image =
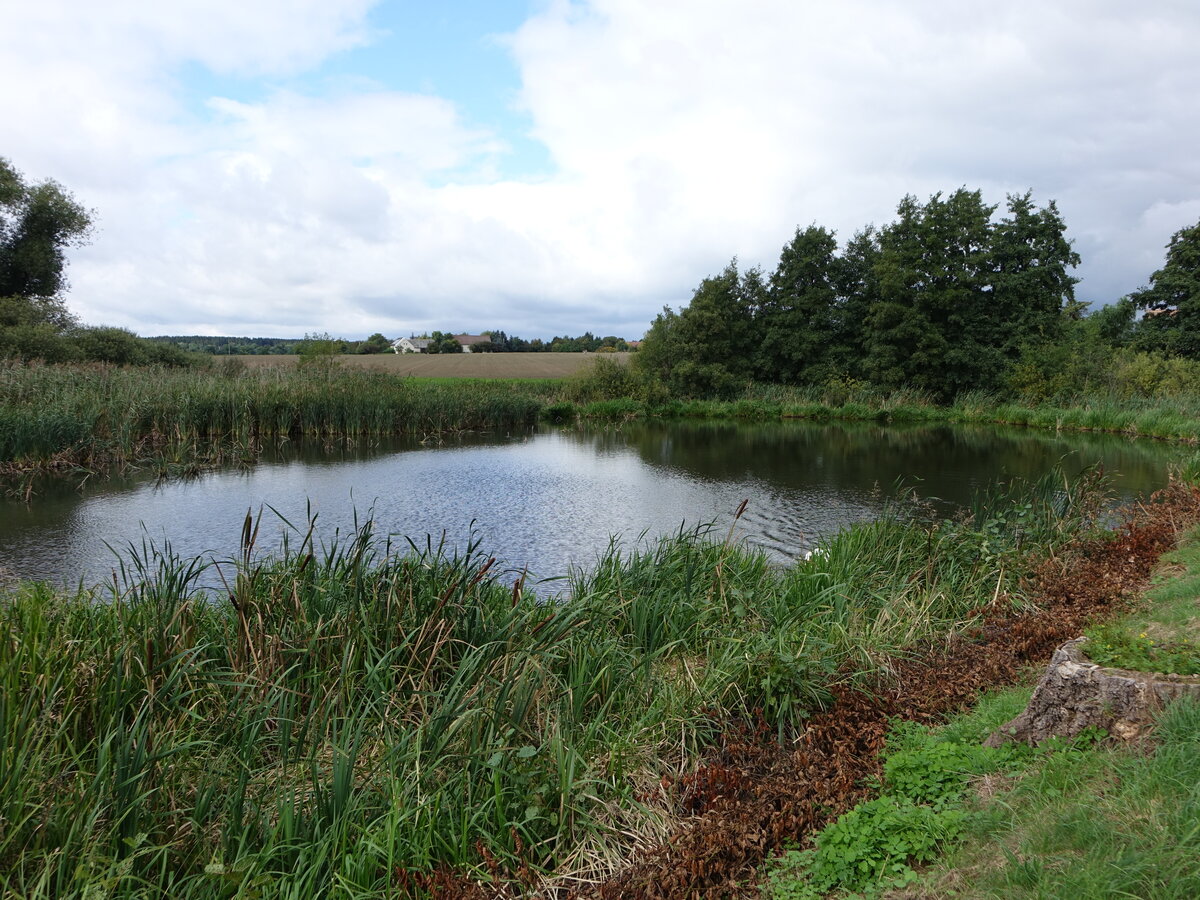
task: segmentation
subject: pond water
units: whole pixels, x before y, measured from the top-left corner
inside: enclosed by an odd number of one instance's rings
[[[59,483],[40,485],[32,503],[0,500],[0,569],[17,577],[90,584],[108,578],[131,545],[169,542],[177,554],[227,559],[235,556],[246,511],[262,514],[259,547],[275,548],[288,532],[294,546],[314,515],[317,537],[328,542],[370,517],[377,534],[424,543],[427,535],[460,549],[473,538],[511,574],[527,568],[532,579],[563,575],[571,565],[587,565],[615,538],[628,548],[642,539],[709,522],[724,536],[742,499],[749,502],[737,534],[781,563],[794,558],[846,524],[876,516],[901,484],[949,509],[968,504],[977,490],[1010,478],[1037,478],[1061,460],[1069,471],[1100,462],[1112,475],[1119,499],[1150,492],[1165,484],[1168,467],[1192,451],[1175,446],[1111,436],[1073,435],[981,428],[777,422],[759,425],[712,423],[638,423],[610,429],[545,429],[505,436],[470,436],[434,445],[399,440],[335,451],[286,444],[251,469],[216,471],[196,479],[157,484],[151,476],[92,481],[81,488]]]

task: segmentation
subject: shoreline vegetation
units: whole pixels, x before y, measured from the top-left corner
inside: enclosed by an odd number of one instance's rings
[[[566,379],[405,378],[374,370],[338,365],[336,358],[307,365],[247,368],[235,361],[206,368],[115,367],[101,364],[62,366],[0,361],[0,472],[14,492],[32,496],[31,478],[48,473],[87,475],[131,468],[150,468],[165,477],[194,474],[207,465],[252,465],[264,445],[303,438],[329,441],[370,439],[403,434],[427,436],[457,432],[528,429],[540,422],[567,425],[574,422],[616,423],[639,419],[868,421],[893,424],[920,423],[1012,425],[1059,431],[1105,432],[1194,444],[1200,441],[1200,401],[1191,392],[1117,390],[1035,402],[971,392],[944,404],[915,390],[887,390],[845,380],[814,386],[747,385],[737,397],[723,400],[673,398],[621,361],[600,356]]]
[[[1110,533],[1097,529],[1105,484],[1093,471],[1071,481],[1058,474],[980,497],[970,515],[947,520],[900,501],[881,520],[846,528],[815,558],[782,570],[712,529],[696,528],[626,552],[614,547],[591,567],[570,573],[565,603],[499,581],[481,547],[392,546],[374,536],[369,522],[335,546],[315,547],[311,530],[270,556],[256,548],[258,523],[246,518],[240,558],[210,565],[151,544],[130,555],[113,583],[71,595],[37,583],[6,587],[0,605],[0,876],[7,897],[222,897],[526,896],[677,897],[721,893],[753,878],[754,866],[863,799],[892,715],[928,721],[970,702],[978,689],[1010,681],[1062,634],[1112,609],[1143,583],[1153,563],[1200,514],[1200,491],[1176,482]],[[198,586],[213,566],[226,589],[213,595]]]

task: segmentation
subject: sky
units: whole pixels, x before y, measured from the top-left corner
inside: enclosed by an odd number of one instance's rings
[[[1031,190],[1036,203],[1056,200],[1081,259],[1077,296],[1099,307],[1147,283],[1173,233],[1200,220],[1200,3],[1187,0],[1009,0],[987,3],[952,0],[423,0],[0,0],[0,151],[30,182],[54,178],[96,213],[91,245],[70,254],[68,306],[86,323],[124,326],[140,334],[210,334],[289,337],[324,332],[347,338],[501,329],[526,338],[592,333],[638,339],[664,305],[685,306],[698,283],[730,262],[772,270],[795,229],[815,223],[835,230],[843,243],[864,225],[892,222],[898,200],[968,187],[1001,206],[1007,194]]]

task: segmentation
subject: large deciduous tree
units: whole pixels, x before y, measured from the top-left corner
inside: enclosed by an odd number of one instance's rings
[[[462,353],[463,347],[452,333],[445,333],[434,330],[431,335],[430,342],[425,351],[430,354],[439,354]]]
[[[1193,226],[1176,231],[1168,244],[1165,265],[1151,275],[1151,285],[1131,295],[1137,307],[1150,313],[1143,323],[1147,343],[1156,343],[1169,353],[1194,358],[1200,358],[1200,222]]]
[[[980,193],[961,188],[944,199],[937,193],[923,206],[910,194],[898,204],[898,220],[881,231],[881,255],[876,267],[881,297],[868,314],[866,369],[873,380],[888,386],[912,385],[945,396],[979,384],[981,375],[997,366],[997,352],[989,332],[990,219],[995,207],[983,204]]]
[[[0,298],[17,298],[24,303],[8,302],[8,315],[17,315],[16,306],[23,307],[22,317],[60,328],[70,324],[71,318],[62,303],[61,295],[66,289],[65,269],[67,249],[85,244],[91,230],[91,214],[62,187],[53,181],[27,185],[22,176],[6,159],[0,158]]]
[[[836,239],[833,233],[814,224],[803,230],[797,229],[792,241],[783,247],[778,264],[757,314],[757,331],[761,335],[756,356],[758,377],[792,383],[820,380],[831,374],[834,343],[831,338],[837,330]]]
[[[869,311],[880,299],[878,268],[881,254],[879,230],[869,225],[856,233],[847,243],[837,262],[838,303],[835,315],[832,358],[835,367],[841,375],[861,374],[865,357],[866,325]]]
[[[0,158],[0,357],[35,358],[51,362],[67,361],[78,356],[78,348],[62,336],[76,322],[61,298],[66,286],[64,271],[67,248],[85,243],[90,230],[90,214],[61,187],[52,181],[29,185],[7,159]]]
[[[751,376],[757,352],[758,335],[754,320],[755,312],[763,304],[767,288],[758,269],[751,269],[739,275],[736,259],[718,275],[704,279],[694,293],[690,304],[677,314],[667,307],[655,320],[646,335],[638,355],[638,368],[669,386],[675,394],[687,396],[731,395]]]
[[[1064,312],[1073,307],[1075,279],[1068,272],[1080,261],[1065,236],[1065,224],[1054,203],[1037,210],[1029,193],[1008,197],[1008,216],[993,224],[994,206],[983,204],[980,193],[962,188],[943,199],[939,193],[922,205],[909,195],[898,205],[898,220],[881,231],[879,257],[874,270],[879,286],[879,301],[872,304],[866,318],[865,372],[882,385],[913,385],[947,398],[964,390],[994,388],[1027,344],[1056,337]]]
[[[391,342],[381,333],[374,333],[358,345],[357,352],[361,354],[378,354],[386,352],[391,349]]]
[[[1066,225],[1053,199],[1042,209],[1035,208],[1029,191],[1019,195],[1009,195],[1007,205],[1008,215],[994,226],[992,238],[994,318],[1000,329],[996,341],[1009,359],[1015,358],[1024,344],[1033,341],[1058,339],[1063,321],[1063,312],[1071,307],[1075,300],[1074,286],[1079,280],[1069,274],[1069,270],[1079,264],[1080,258],[1065,235]]]

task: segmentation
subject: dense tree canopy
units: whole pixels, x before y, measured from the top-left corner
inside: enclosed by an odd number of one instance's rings
[[[880,256],[875,268],[881,296],[867,314],[865,373],[881,384],[914,385],[944,396],[975,388],[991,388],[1030,341],[1053,339],[1065,308],[1073,301],[1075,280],[1068,271],[1080,262],[1065,236],[1065,225],[1054,203],[1036,210],[1029,194],[1008,196],[1008,216],[994,223],[996,207],[984,204],[980,192],[960,189],[945,198],[936,194],[923,206],[911,195],[900,202],[897,222],[884,228],[880,236]]]
[[[1150,286],[1134,294],[1131,300],[1146,313],[1144,342],[1173,354],[1193,358],[1200,358],[1200,223],[1174,233],[1167,247],[1166,262],[1162,268],[1153,273]]]
[[[834,233],[813,225],[802,231],[797,229],[793,240],[783,248],[779,262],[757,311],[760,322],[761,339],[755,356],[757,375],[770,380],[797,382],[818,372],[833,369],[832,359],[838,342],[836,240]]]
[[[358,343],[355,349],[358,354],[377,354],[391,351],[391,343],[388,338],[381,333],[376,332],[363,341]]]
[[[47,302],[57,300],[66,286],[65,276],[66,250],[86,243],[91,228],[91,215],[61,186],[51,180],[36,184],[26,184],[20,173],[4,158],[0,158],[0,297],[17,297]],[[52,311],[52,315],[61,315],[59,308]]]
[[[765,300],[768,290],[757,268],[740,275],[734,259],[720,275],[705,279],[695,291],[690,305],[678,314],[667,308],[656,318],[644,340],[638,358],[641,369],[660,380],[676,394],[728,395],[754,373],[761,338],[756,327],[755,315]]]
[[[455,338],[452,333],[445,333],[434,330],[430,337],[430,342],[425,351],[431,354],[444,354],[459,353],[463,352],[463,347]]]
[[[884,386],[915,386],[944,398],[970,389],[993,388],[1031,344],[1054,340],[1064,315],[1075,307],[1071,269],[1080,261],[1065,236],[1065,225],[1054,203],[1038,209],[1028,194],[1008,196],[1007,215],[995,220],[996,206],[985,204],[980,193],[962,188],[946,196],[936,194],[924,203],[909,195],[898,204],[896,220],[879,229],[869,227],[857,233],[839,255],[835,234],[815,224],[796,232],[767,283],[754,268],[740,276],[735,263],[700,284],[689,306],[676,313],[667,308],[653,323],[642,348],[641,365],[676,391],[695,394],[729,392],[732,384],[750,377],[790,383],[820,383],[841,378],[866,379]]]

